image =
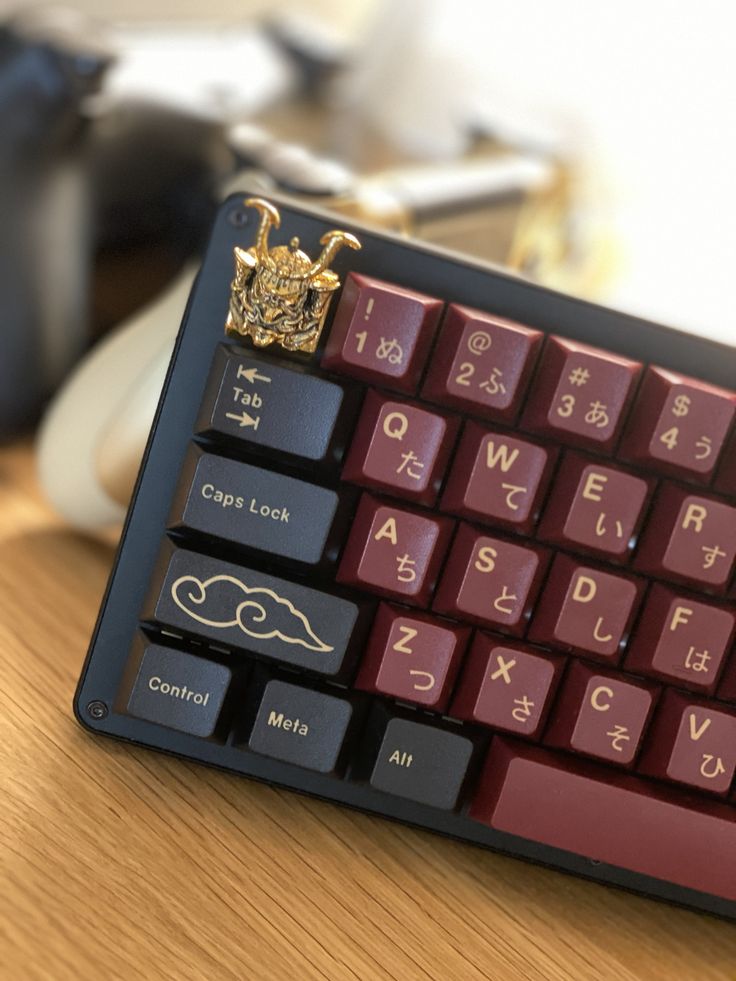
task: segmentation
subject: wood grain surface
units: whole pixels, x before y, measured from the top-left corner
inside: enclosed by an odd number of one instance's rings
[[[592,884],[326,804],[85,734],[73,721],[71,699],[111,560],[113,548],[69,531],[47,510],[35,486],[30,449],[22,446],[0,452],[0,972],[3,981],[87,979],[147,979],[267,981],[314,979],[493,981],[706,981],[736,978],[736,926]]]

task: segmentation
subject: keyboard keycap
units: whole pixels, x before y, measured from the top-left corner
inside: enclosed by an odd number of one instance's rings
[[[635,568],[655,576],[680,580],[696,586],[700,584],[724,593],[731,577],[736,559],[736,508],[718,500],[690,493],[684,489],[668,483],[660,491],[656,498],[635,559]]]
[[[255,570],[169,545],[165,547],[159,560],[142,614],[144,620],[161,628],[208,641],[217,646],[255,654],[325,676],[342,676],[350,667],[366,633],[367,604],[362,604]]]
[[[184,465],[168,522],[169,529],[185,529],[308,564],[316,564],[324,558],[338,510],[338,496],[334,491],[258,467],[209,454],[193,447]]]
[[[559,337],[548,337],[542,356],[541,365],[522,416],[522,427],[574,444],[610,452],[618,441],[627,408],[641,369],[640,364],[620,356]]]
[[[621,457],[668,472],[706,480],[714,471],[727,435],[736,414],[736,394],[658,367],[649,367],[646,372],[620,449]]]
[[[640,620],[634,633],[625,663],[627,669],[708,694],[714,693],[727,654],[736,636],[736,611],[704,602],[661,584],[654,584],[649,593]]]
[[[481,782],[471,809],[471,817],[491,827],[588,858],[731,900],[736,900],[736,822],[732,808],[715,801],[710,803],[626,774],[615,774],[598,765],[497,737],[488,755]]]
[[[555,448],[544,448],[528,440],[516,438],[503,433],[492,432],[472,421],[466,425],[457,453],[454,458],[441,503],[442,509],[471,519],[506,527],[528,534],[534,528],[558,453]]]
[[[342,473],[344,480],[364,485],[427,505],[434,503],[459,426],[458,420],[404,402],[400,402],[371,391],[367,395]]]
[[[128,714],[180,731],[204,738],[211,737],[214,733],[232,677],[230,669],[224,665],[194,655],[155,644],[150,644],[138,638],[127,671],[135,671],[127,702]]]
[[[508,642],[484,633],[477,633],[464,667],[450,711],[453,717],[488,726],[534,739],[541,733],[564,666],[564,659],[516,642]]]
[[[415,392],[443,309],[443,303],[437,299],[394,285],[351,272],[347,277],[322,359],[322,367],[408,394]]]
[[[658,692],[655,686],[607,671],[601,671],[580,661],[573,661],[566,676],[543,740],[549,745],[592,756],[623,766],[633,765],[653,710]]]
[[[516,417],[543,340],[541,332],[490,314],[452,304],[448,309],[422,391],[425,399],[465,410],[470,413],[509,422]]]
[[[224,438],[232,442],[247,444],[249,450],[289,454],[312,463],[333,463],[339,459],[356,412],[355,400],[349,397],[343,387],[331,381],[311,375],[296,367],[284,367],[256,357],[242,349],[223,344],[217,348],[195,430],[198,435]]]
[[[381,602],[356,682],[358,688],[421,705],[439,712],[445,710],[470,633],[470,628],[404,610]]]
[[[334,773],[338,768],[340,755],[354,710],[349,700],[276,680],[271,680],[266,684],[254,724],[247,744],[249,749],[262,755],[281,760],[319,773]]]
[[[361,499],[340,564],[337,576],[339,582],[363,588],[380,595],[418,605],[427,605],[432,592],[452,533],[453,523],[450,519],[423,514],[383,504],[365,493]]]

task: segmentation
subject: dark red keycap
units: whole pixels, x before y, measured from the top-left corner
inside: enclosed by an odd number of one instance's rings
[[[346,279],[322,359],[323,367],[396,390],[411,393],[415,391],[444,306],[438,299],[355,273],[350,273]]]
[[[417,513],[382,503],[365,493],[360,501],[337,574],[338,581],[367,589],[390,598],[402,599],[418,605],[427,605],[452,533],[453,523],[450,519]]]
[[[452,304],[448,309],[422,392],[424,398],[459,408],[471,413],[506,421],[514,420],[525,391],[544,336],[541,332],[483,312]]]
[[[539,537],[573,548],[580,547],[617,561],[625,561],[633,547],[651,490],[651,482],[617,469],[575,454],[566,454],[556,477],[539,529]]]
[[[716,703],[699,700],[679,692],[669,690],[664,693],[646,743],[640,766],[641,772],[682,783],[721,795],[728,793],[736,767],[736,715]]]
[[[605,451],[611,450],[618,439],[628,403],[641,369],[640,363],[560,337],[549,337],[542,355],[541,366],[527,401],[521,423],[522,427],[550,435],[560,440]]]
[[[343,479],[375,488],[428,505],[433,504],[459,427],[459,420],[452,418],[370,391],[366,398],[342,474]]]
[[[445,710],[470,633],[470,628],[404,610],[381,603],[378,609],[363,661],[356,682],[358,688],[415,703],[440,712]]]
[[[667,484],[659,492],[647,522],[635,560],[635,567],[658,577],[680,579],[710,587],[718,591],[725,591],[733,570],[736,557],[736,508],[721,501],[691,493],[675,485]]]
[[[528,532],[534,527],[558,452],[555,448],[544,448],[528,440],[515,438],[502,433],[492,432],[474,422],[468,422],[452,465],[441,503],[442,509],[473,519]]]
[[[495,626],[510,634],[520,635],[524,630],[548,560],[548,554],[545,550],[517,545],[505,540],[488,536],[464,523],[459,530],[444,568],[433,607],[435,611],[486,625]]]
[[[495,829],[615,866],[736,902],[736,821],[731,807],[719,801],[695,800],[691,795],[595,764],[498,736],[493,740],[469,816]]]
[[[672,472],[706,480],[714,470],[736,412],[736,394],[658,367],[649,367],[646,372],[621,445],[620,453],[622,457]]]
[[[515,642],[510,643],[480,632],[475,638],[464,667],[450,712],[454,717],[534,738],[541,732],[564,665],[564,659]]]
[[[648,722],[654,706],[657,693],[655,686],[600,670],[582,662],[572,661],[548,725],[544,740],[547,744],[603,759],[624,766],[631,766],[637,754]]]
[[[618,661],[628,638],[629,631],[645,585],[642,581],[594,568],[566,555],[557,555],[539,599],[528,635],[531,640],[565,650],[588,655],[596,659],[614,663]]]
[[[653,584],[631,642],[625,665],[628,669],[655,677],[709,694],[715,690],[727,653],[736,635],[736,611],[701,601],[660,584]]]

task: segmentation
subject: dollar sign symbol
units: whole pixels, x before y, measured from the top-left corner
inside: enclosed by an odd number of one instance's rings
[[[682,417],[688,414],[690,403],[691,405],[691,400],[687,395],[681,394],[676,397],[674,401],[674,406],[671,413],[678,417]]]

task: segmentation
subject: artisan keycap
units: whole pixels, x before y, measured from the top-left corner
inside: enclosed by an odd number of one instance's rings
[[[247,745],[254,752],[321,773],[333,773],[336,769],[353,711],[352,705],[347,699],[315,691],[277,680],[271,680],[266,684],[256,718]]]
[[[471,421],[466,426],[457,452],[454,458],[441,503],[442,510],[527,533],[534,527],[558,452],[555,448],[545,448],[530,441],[491,431]]]
[[[678,473],[694,478],[707,478],[714,470],[736,412],[736,394],[658,367],[649,367],[646,372],[620,449],[622,457],[668,472]]]
[[[573,661],[567,673],[544,736],[545,744],[596,757],[625,766],[631,766],[638,752],[658,694],[655,686],[607,671],[602,671],[582,662]]]
[[[496,736],[488,754],[481,782],[470,811],[471,817],[496,829],[612,865],[736,901],[736,822],[732,808],[715,801],[710,803],[628,774],[615,774],[609,768]]]
[[[561,656],[549,654],[516,642],[508,642],[484,633],[478,633],[468,654],[450,711],[453,717],[489,726],[531,738],[537,738],[542,729],[562,672],[564,660]]]
[[[581,548],[601,555],[615,561],[623,561],[628,558],[637,536],[651,491],[651,482],[618,469],[572,453],[565,455],[555,478],[552,490],[539,527],[539,537],[572,549]]]
[[[427,505],[434,503],[459,426],[459,420],[406,403],[397,401],[372,391],[366,397],[342,473],[344,480],[368,486]]]
[[[348,396],[344,387],[332,381],[307,374],[302,367],[287,367],[255,356],[241,348],[222,344],[216,350],[204,398],[195,427],[195,433],[210,437],[221,437],[248,445],[249,450],[284,453],[315,463],[332,463],[339,459],[356,414],[356,400]]]
[[[528,634],[530,640],[616,664],[628,640],[629,631],[644,589],[644,581],[610,573],[583,563],[560,553],[554,559],[551,570],[541,594]]]
[[[699,789],[722,795],[727,794],[732,782],[736,765],[736,715],[716,703],[705,702],[679,692],[668,690],[662,697],[639,768],[643,773],[683,783]]]
[[[639,622],[633,635],[625,665],[628,669],[709,694],[714,692],[727,654],[736,636],[736,610],[713,605],[661,584],[654,584],[647,597]]]
[[[157,644],[151,644],[138,638],[127,671],[135,671],[129,690],[126,712],[131,715],[200,737],[210,737],[214,733],[232,677],[230,669],[226,666],[207,659]]]
[[[522,546],[502,539],[491,537],[463,523],[458,531],[444,569],[433,607],[434,611],[485,625],[494,626],[511,635],[519,635],[524,632],[530,612],[548,561],[548,553],[542,549]]]
[[[370,779],[371,786],[378,790],[444,810],[451,810],[456,806],[473,750],[473,743],[462,735],[432,726],[395,717],[386,726]]]
[[[541,365],[526,404],[521,423],[522,427],[554,437],[560,440],[605,451],[611,450],[618,440],[627,408],[641,369],[640,364],[620,356],[559,337],[548,337],[541,359]]]
[[[512,421],[517,413],[543,340],[541,332],[490,314],[453,304],[448,309],[429,368],[422,392],[424,398],[480,415],[504,421]]]
[[[250,652],[321,675],[338,676],[349,669],[364,640],[370,611],[369,606],[245,567],[168,545],[162,550],[142,613],[143,620],[166,630],[206,640],[221,648]]]
[[[445,710],[470,633],[470,628],[380,603],[371,634],[356,682],[358,688],[415,703],[440,712]]]
[[[361,499],[340,564],[337,577],[338,581],[367,589],[389,598],[401,599],[417,605],[426,605],[433,590],[453,530],[453,522],[449,519],[415,512],[381,503],[365,493]]]
[[[736,557],[736,508],[718,500],[698,495],[671,484],[666,484],[657,495],[635,559],[635,568],[662,578],[673,578],[713,588],[718,591],[725,591],[732,574]]]
[[[202,534],[310,564],[317,564],[325,554],[338,510],[338,496],[334,491],[258,467],[217,456],[192,448],[183,468],[168,523],[169,528],[194,530]]]
[[[441,301],[414,291],[351,272],[347,277],[322,359],[323,367],[395,390],[410,393],[415,391],[443,309]]]

